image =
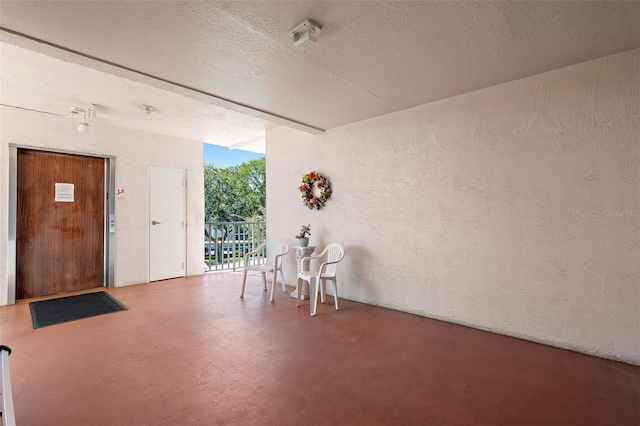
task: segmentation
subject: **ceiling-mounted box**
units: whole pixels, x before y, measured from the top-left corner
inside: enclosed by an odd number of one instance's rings
[[[311,44],[317,41],[317,38],[322,28],[319,24],[310,19],[306,19],[305,21],[298,25],[289,32],[289,34],[292,38],[294,42],[294,46],[301,49],[305,49],[307,47]]]

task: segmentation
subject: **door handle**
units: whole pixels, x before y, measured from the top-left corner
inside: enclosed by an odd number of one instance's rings
[[[160,222],[153,220],[152,223],[152,225],[156,225],[161,223]]]

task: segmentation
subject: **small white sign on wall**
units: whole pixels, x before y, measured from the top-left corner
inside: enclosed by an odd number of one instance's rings
[[[126,189],[122,187],[118,187],[117,189],[116,187],[116,200],[120,201],[126,199],[125,190]]]
[[[55,183],[55,191],[54,202],[74,202],[74,184],[66,183]]]

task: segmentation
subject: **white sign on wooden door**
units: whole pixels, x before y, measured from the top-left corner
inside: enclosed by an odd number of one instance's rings
[[[186,260],[185,187],[185,170],[176,170],[152,168],[149,171],[149,251],[150,255],[149,270],[149,280],[152,281],[185,276],[186,272],[185,264]]]

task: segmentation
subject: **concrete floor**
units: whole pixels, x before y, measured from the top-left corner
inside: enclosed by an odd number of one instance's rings
[[[394,311],[341,300],[341,310],[337,313],[330,302],[320,306],[317,317],[309,317],[308,301],[298,309],[290,296],[277,290],[275,303],[270,303],[257,275],[250,278],[244,299],[239,298],[241,274],[219,273],[110,290],[111,294],[128,307],[126,311],[33,330],[27,302],[0,308],[0,342],[14,348],[10,360],[17,425],[396,425],[640,425],[640,368]]]

